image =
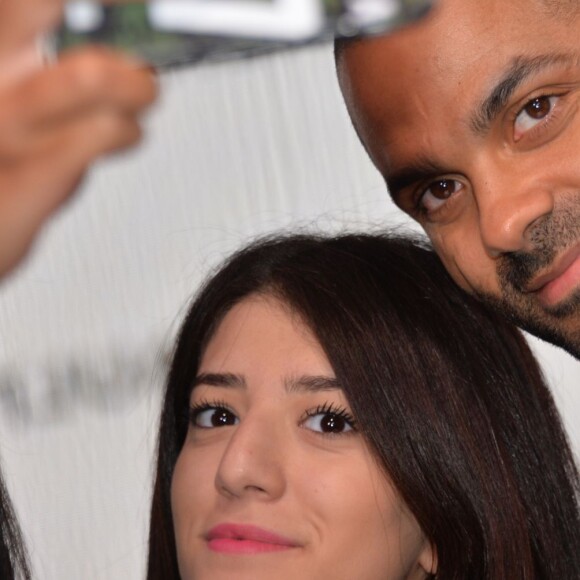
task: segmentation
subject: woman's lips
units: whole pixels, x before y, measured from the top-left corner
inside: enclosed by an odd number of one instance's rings
[[[233,554],[254,554],[268,552],[287,550],[298,547],[298,544],[292,540],[264,529],[251,525],[231,524],[228,523],[215,526],[207,533],[206,538],[207,543],[210,550],[217,552]]]

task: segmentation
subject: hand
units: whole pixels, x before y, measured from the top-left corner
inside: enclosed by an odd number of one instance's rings
[[[36,68],[32,58],[23,56],[31,53],[33,38],[43,26],[59,15],[61,1],[45,0],[0,0],[0,276],[9,271],[23,258],[45,220],[74,192],[90,164],[103,155],[132,145],[141,139],[138,117],[156,97],[156,82],[150,70],[108,50],[94,47],[70,53],[51,68]],[[9,65],[11,53],[23,66],[17,71]],[[12,28],[6,19],[9,15],[14,21]],[[44,7],[37,13],[32,10],[33,6]],[[37,14],[33,20],[26,19],[31,14]]]

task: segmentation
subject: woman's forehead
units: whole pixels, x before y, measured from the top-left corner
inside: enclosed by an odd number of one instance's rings
[[[245,374],[266,373],[282,373],[289,376],[314,375],[324,374],[328,376],[333,376],[332,369],[322,348],[313,333],[300,316],[277,298],[270,295],[249,295],[229,310],[220,323],[209,341],[201,359],[199,372],[217,372],[227,368],[232,371]]]

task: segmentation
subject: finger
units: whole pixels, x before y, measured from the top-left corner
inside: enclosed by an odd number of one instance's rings
[[[108,111],[98,111],[89,117],[74,123],[62,130],[33,157],[19,163],[13,164],[12,178],[21,194],[21,199],[28,199],[35,209],[30,208],[29,212],[38,214],[39,219],[44,219],[71,195],[77,183],[90,164],[98,158],[131,146],[139,142],[142,136],[142,131],[137,120],[134,116],[115,113]]]
[[[0,62],[0,91],[8,89],[35,72],[41,70],[44,65],[43,56],[39,46],[36,42],[30,42],[29,45],[20,49],[16,49],[6,58]]]
[[[14,159],[31,154],[64,125],[69,125],[92,115],[99,109],[122,115],[134,115],[139,113],[153,101],[157,94],[157,82],[149,70],[137,69],[115,54],[97,49],[92,49],[71,56],[70,60],[64,62],[53,69],[42,72],[10,91],[5,91],[0,100],[0,159]]]
[[[92,47],[69,54],[56,66],[41,72],[28,79],[4,94],[0,108],[0,124],[10,126],[10,119],[29,127],[59,122],[64,118],[81,114],[86,111],[98,107],[108,107],[127,112],[138,112],[150,105],[156,98],[158,89],[156,80],[150,69],[136,66],[134,62],[106,49]]]
[[[38,40],[41,33],[53,27],[58,20],[62,11],[62,0],[0,0],[0,89],[10,86],[43,66],[43,59]]]
[[[16,164],[0,165],[0,276],[12,269],[27,252],[45,220],[74,194],[90,163],[100,156],[133,145],[141,139],[141,131],[135,117],[100,111],[89,118],[75,124],[66,131],[60,132],[50,151],[46,151],[34,158]]]
[[[8,57],[18,50],[29,45],[40,33],[52,27],[57,23],[62,11],[63,0],[0,0],[0,59]]]

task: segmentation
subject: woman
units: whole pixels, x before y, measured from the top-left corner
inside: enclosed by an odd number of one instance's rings
[[[8,580],[18,579],[19,580],[28,580],[31,576],[28,561],[28,556],[23,542],[19,525],[14,513],[12,505],[0,472],[0,578]]]
[[[162,416],[150,532],[148,579],[289,578],[515,580],[580,578],[579,478],[558,414],[536,363],[520,333],[457,288],[431,251],[409,240],[385,236],[347,235],[334,238],[298,236],[261,241],[234,256],[209,280],[193,304],[180,332],[170,370]]]

